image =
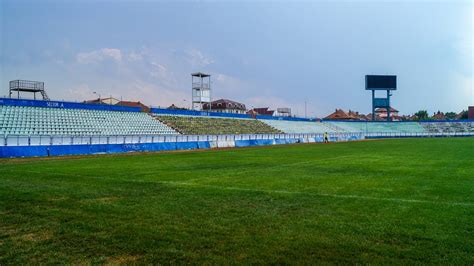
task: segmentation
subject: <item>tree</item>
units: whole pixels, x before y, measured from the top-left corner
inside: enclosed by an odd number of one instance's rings
[[[427,120],[429,117],[427,110],[420,110],[414,114],[416,115],[414,116],[417,116],[418,120]]]
[[[445,113],[446,119],[451,120],[455,120],[457,115],[455,112],[447,112]]]

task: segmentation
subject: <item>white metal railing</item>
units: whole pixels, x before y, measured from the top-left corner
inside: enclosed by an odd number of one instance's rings
[[[49,135],[39,136],[9,135],[0,138],[0,146],[33,146],[56,145],[80,145],[103,144],[129,144],[152,143],[175,142],[208,141],[227,141],[250,140],[287,139],[323,139],[323,133],[312,133],[310,134],[302,133],[300,134],[252,134],[230,135],[122,135],[100,136],[55,136]],[[330,141],[341,141],[353,139],[376,138],[395,138],[418,137],[446,137],[469,136],[474,136],[474,132],[429,133],[425,132],[410,133],[394,132],[390,133],[384,132],[375,133],[351,132],[342,132],[338,133],[328,133]]]
[[[241,135],[123,135],[101,136],[51,136],[53,135],[37,136],[11,135],[0,138],[0,146],[32,146],[55,145],[80,145],[103,144],[130,144],[151,143],[174,142],[208,141],[225,141],[248,140],[288,139],[295,139],[322,138],[323,134],[243,134]],[[340,134],[332,134],[340,138],[351,135],[356,135],[363,136],[359,133],[342,133]]]
[[[202,86],[202,88],[205,89],[209,89],[209,84],[207,83],[202,83],[202,84],[199,82],[194,82],[193,84],[192,82],[192,87],[195,88],[201,88],[201,84]]]
[[[377,137],[390,137],[394,138],[401,137],[449,137],[474,136],[474,132],[435,132],[437,133],[429,132],[371,132],[367,133],[364,133],[364,134],[366,138]]]

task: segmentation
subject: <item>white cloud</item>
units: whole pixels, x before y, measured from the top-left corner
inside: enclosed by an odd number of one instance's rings
[[[155,78],[167,79],[169,74],[167,68],[161,64],[160,64],[156,62],[151,62],[151,66],[150,75]]]
[[[122,54],[120,50],[119,49],[105,48],[101,50],[104,55],[114,59],[116,61],[120,62],[122,59]]]
[[[85,52],[79,53],[76,55],[76,59],[78,63],[85,64],[98,63],[107,59],[112,60],[116,62],[121,62],[122,60],[122,53],[120,49],[110,48],[103,48],[103,49],[91,51],[92,52]]]
[[[69,97],[76,99],[90,99],[93,95],[92,90],[97,91],[104,95],[135,101],[140,101],[148,105],[161,106],[168,106],[174,103],[184,107],[188,103],[182,100],[190,98],[186,89],[181,86],[175,77],[174,73],[170,70],[169,63],[174,61],[167,60],[166,54],[160,51],[153,53],[145,48],[131,51],[109,48],[105,48],[97,50],[78,54],[76,58],[80,64],[75,66],[78,71],[89,72],[97,77],[87,85],[79,85],[68,91]],[[119,63],[116,68],[105,65],[107,60]],[[95,64],[93,71],[89,66],[82,66],[80,65]],[[189,77],[183,73],[180,73],[180,76]],[[101,74],[96,74],[99,70]]]
[[[101,74],[100,79],[87,85],[81,84],[68,91],[71,98],[82,100],[93,97],[92,91],[98,90],[103,95],[111,95],[118,98],[143,102],[147,104],[166,107],[172,104],[188,108],[190,104],[190,90],[188,86],[190,68],[203,67],[212,64],[214,60],[197,49],[183,50],[181,54],[171,51],[167,54],[164,50],[153,51],[142,49],[128,51],[112,48],[104,48],[97,50],[78,54],[76,58],[80,64],[96,64],[102,68],[101,64],[108,60],[120,63],[118,68],[103,67],[106,75]],[[296,113],[297,104],[288,99],[271,94],[271,90],[265,90],[257,84],[228,74],[218,73],[212,73],[213,99],[226,98],[242,102],[249,108],[254,107],[268,107],[276,109],[278,107],[291,107]],[[84,71],[89,71],[89,67],[83,68]],[[98,89],[90,89],[94,87],[101,87]],[[183,65],[190,67],[183,69]],[[300,114],[303,110],[298,110]]]
[[[249,87],[250,86],[243,81],[235,77],[229,75],[218,73],[214,75],[214,87],[218,90],[222,92],[227,93],[238,92],[236,91],[242,92],[248,89]]]
[[[203,54],[200,50],[193,48],[185,51],[186,56],[189,63],[190,64],[194,67],[204,67],[209,65],[215,62],[212,58]]]
[[[181,50],[181,53],[171,50],[167,52],[165,49],[151,50],[146,48],[131,50],[124,50],[108,48],[104,48],[94,51],[78,54],[77,61],[82,64],[75,66],[80,70],[88,72],[92,71],[91,74],[97,73],[96,69],[92,70],[87,64],[96,64],[100,72],[95,81],[77,86],[68,92],[71,98],[80,100],[89,99],[94,96],[92,91],[97,91],[104,95],[136,101],[140,101],[148,105],[161,106],[166,107],[172,104],[184,107],[189,107],[190,103],[189,73],[194,69],[204,67],[214,62],[214,60],[197,49]],[[264,84],[259,84],[250,80],[246,80],[232,74],[211,72],[212,76],[213,99],[226,98],[244,103],[248,108],[255,107],[269,107],[273,109],[280,107],[288,107],[300,115],[304,115],[304,104],[297,102],[293,99],[276,94],[274,90],[270,89]],[[107,60],[120,63],[117,68],[103,65]],[[308,115],[313,115],[316,108],[308,105]]]
[[[147,104],[155,106],[167,107],[173,104],[184,107],[190,107],[186,106],[189,102],[189,96],[183,91],[175,88],[169,87],[165,87],[160,85],[148,83],[142,81],[138,81],[130,86],[131,90],[126,93],[130,93],[134,95],[128,95],[128,98],[136,96],[138,98],[134,100],[139,100]],[[186,99],[186,101],[182,100]],[[127,96],[126,94],[123,95]]]
[[[143,60],[144,56],[144,54],[142,53],[140,53],[133,51],[128,55],[128,60],[132,62],[141,61]]]

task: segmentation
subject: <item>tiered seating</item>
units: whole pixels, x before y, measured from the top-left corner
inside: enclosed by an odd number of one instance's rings
[[[418,122],[405,122],[401,123],[397,122],[334,122],[308,122],[296,121],[274,120],[260,120],[286,133],[322,133],[326,132],[331,133],[341,133],[345,132],[356,133],[360,132],[379,133],[412,133],[425,132],[425,130]]]
[[[421,123],[420,123],[426,131],[433,133],[440,133],[461,132],[470,132],[468,133],[474,132],[474,123],[472,122],[423,122]]]
[[[369,132],[384,132],[391,133],[389,132],[402,133],[421,133],[426,131],[424,129],[419,123],[415,122],[394,122],[396,123],[390,122],[385,123],[379,122],[375,122],[377,123],[370,123],[371,127]]]
[[[332,133],[340,131],[332,126],[324,124],[326,123],[316,122],[297,121],[275,120],[271,120],[263,119],[259,121],[261,121],[283,132],[288,133],[326,133],[324,132]]]
[[[0,106],[0,135],[71,135],[76,136],[99,135],[136,135],[159,134],[177,134],[177,132],[145,113],[139,112],[126,112],[78,109],[45,108],[35,107],[12,106]]]
[[[358,132],[381,133],[414,133],[425,132],[424,128],[420,124],[416,122],[325,122],[325,123],[334,125],[342,129],[347,132]]]
[[[0,105],[0,135],[62,135],[66,136],[123,135],[187,134],[200,135],[233,134],[267,134],[290,133],[337,133],[348,132],[355,133],[359,132],[378,133],[421,133],[425,132],[438,133],[448,133],[457,132],[474,133],[474,122],[340,122],[329,121],[319,122],[295,121],[261,119],[213,118],[207,117],[168,115],[151,115],[141,112],[131,112],[79,109],[16,106]]]
[[[342,130],[346,132],[353,132],[351,133],[358,132],[366,132],[368,128],[367,125],[367,123],[355,122],[322,122],[329,125],[333,125]]]
[[[226,134],[271,134],[282,133],[282,132],[266,124],[254,119],[242,119],[220,118],[195,117],[191,116],[176,116],[156,115],[155,117],[172,128],[183,134],[202,135],[211,134],[209,135]]]

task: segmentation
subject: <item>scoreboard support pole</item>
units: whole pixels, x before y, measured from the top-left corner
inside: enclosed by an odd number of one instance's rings
[[[372,90],[372,121],[375,121],[375,90]]]
[[[387,105],[388,105],[386,109],[387,111],[387,121],[391,121],[390,113],[391,109],[390,111],[391,108],[390,103],[390,90],[387,90]]]
[[[375,121],[375,114],[376,108],[385,108],[387,112],[387,121],[391,121],[391,108],[390,103],[391,91],[397,89],[396,76],[392,75],[366,75],[365,80],[365,90],[372,90],[372,121]],[[376,98],[375,91],[386,91],[386,97]]]

